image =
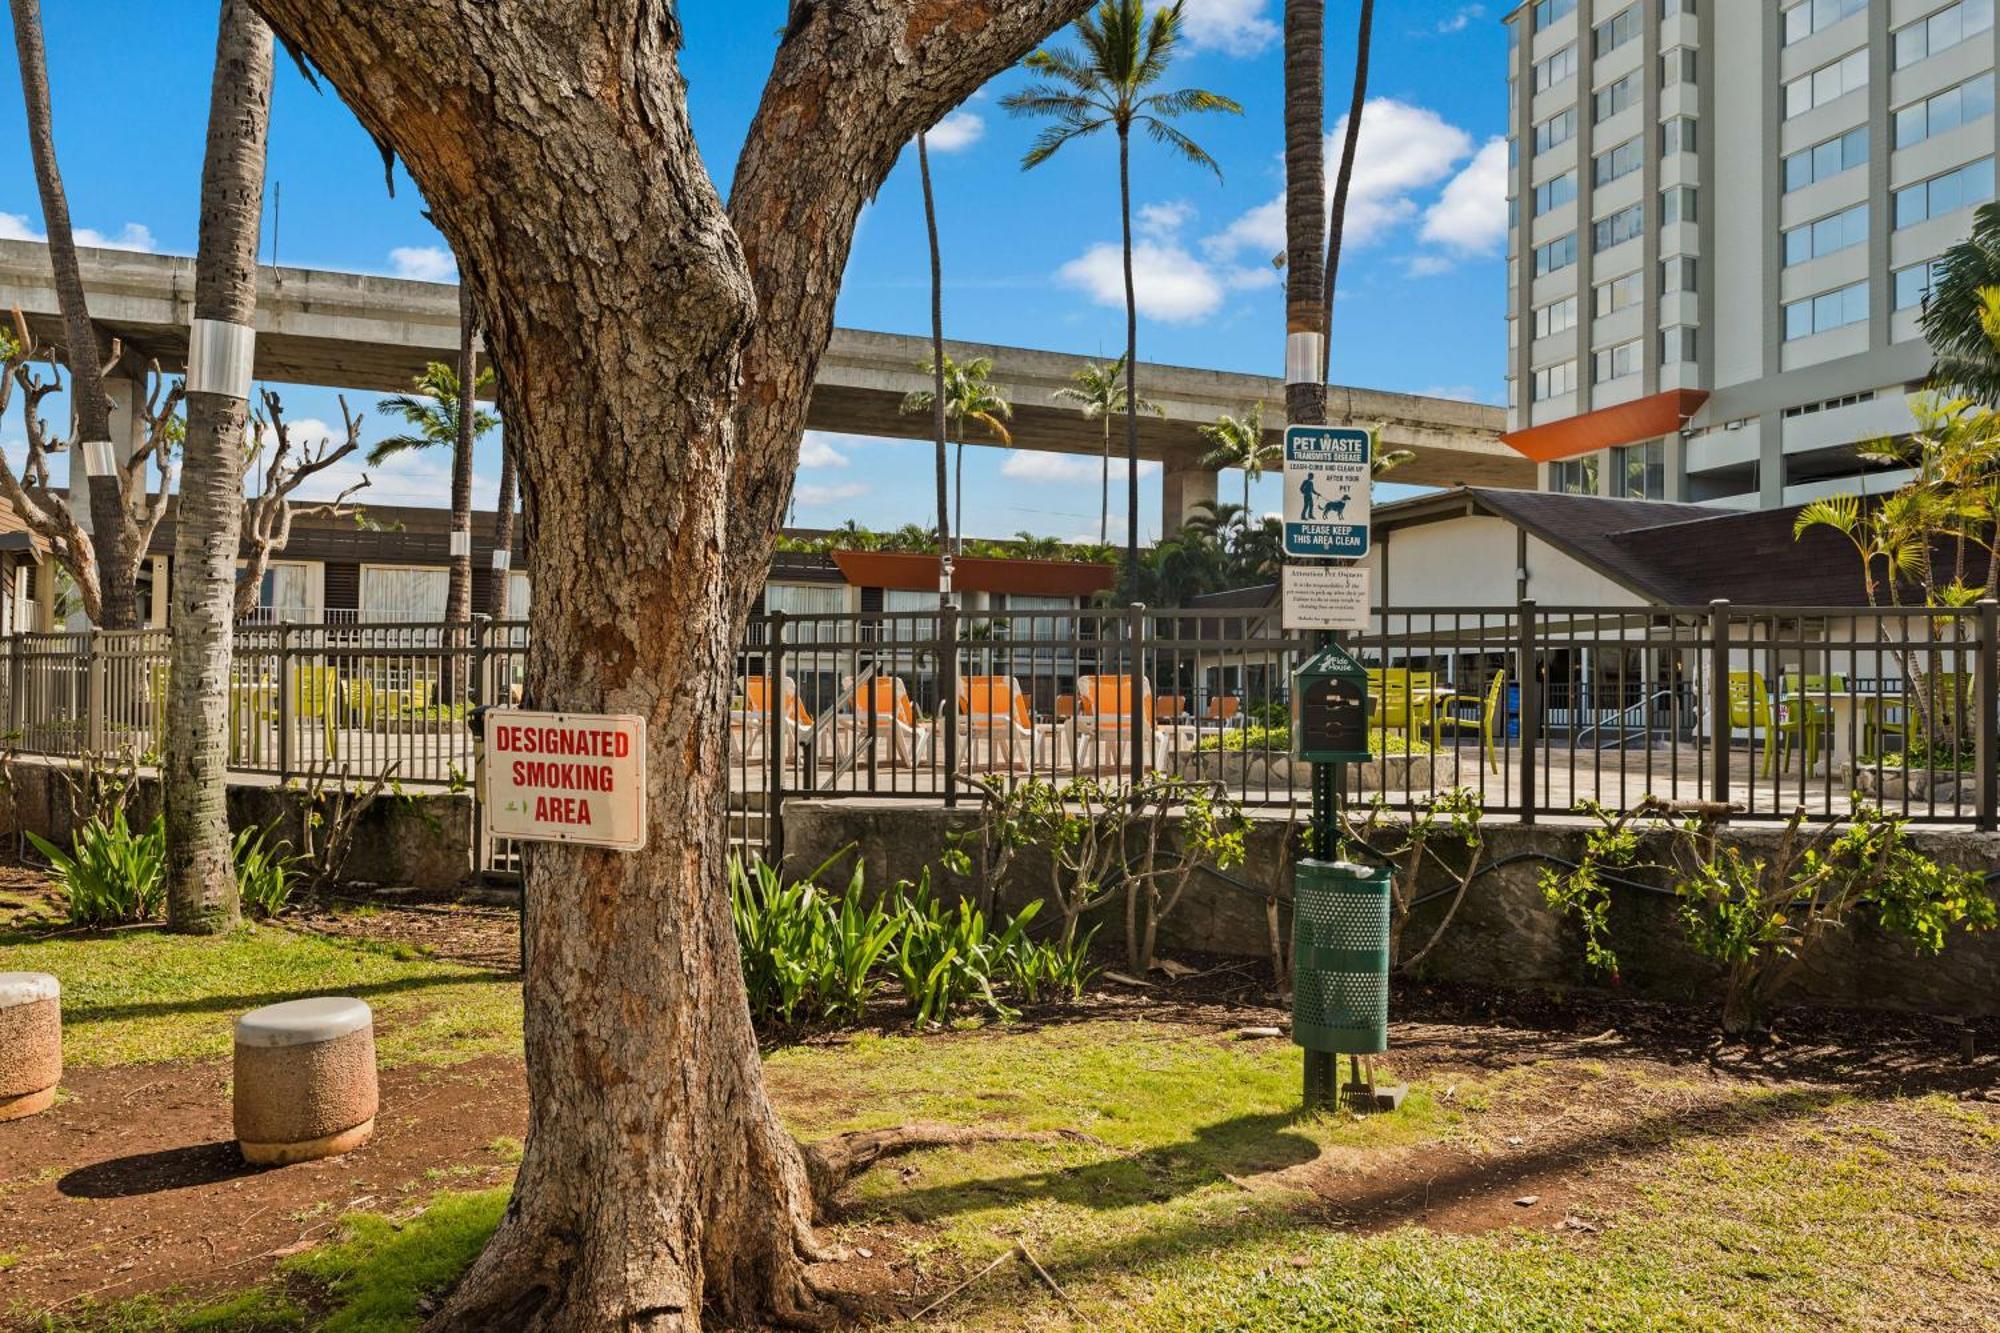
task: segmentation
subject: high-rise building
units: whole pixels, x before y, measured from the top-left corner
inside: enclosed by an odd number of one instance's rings
[[[1970,233],[1975,207],[1995,197],[1995,71],[2000,42],[1992,0],[1529,0],[1510,13],[1509,441],[1540,464],[1544,489],[1769,508],[1839,491],[1892,489],[1905,473],[1865,474],[1852,446],[1912,428],[1908,395],[1932,365],[1917,324],[1934,258]]]

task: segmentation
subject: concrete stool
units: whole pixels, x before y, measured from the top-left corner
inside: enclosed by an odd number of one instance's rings
[[[26,1117],[47,1109],[53,1104],[62,1072],[62,1057],[59,983],[53,975],[27,972],[0,972],[0,1122]]]
[[[362,1000],[342,997],[318,997],[273,1004],[238,1017],[235,1026],[233,1114],[235,1130],[245,1162],[261,1165],[280,1165],[340,1155],[361,1146],[371,1138],[379,1104],[371,1009]]]

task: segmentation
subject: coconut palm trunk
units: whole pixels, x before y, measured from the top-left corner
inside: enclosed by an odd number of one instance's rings
[[[1322,244],[1325,213],[1324,134],[1324,0],[1286,0],[1284,11],[1284,115],[1286,183],[1286,315],[1288,336],[1319,334],[1321,339],[1319,373],[1312,382],[1294,382],[1288,365],[1286,392],[1287,421],[1292,424],[1320,425],[1326,422],[1326,314]],[[1358,119],[1358,115],[1350,120],[1350,142]]]
[[[500,445],[500,466],[494,535],[494,550],[506,553],[508,567],[495,569],[497,588],[495,594],[496,617],[506,618],[511,610],[509,591],[517,493],[516,466],[513,451],[503,430]]]
[[[97,578],[97,603],[93,618],[102,629],[131,629],[140,624],[118,476],[88,477],[85,461],[90,443],[111,441],[111,401],[104,382],[103,357],[89,312],[54,142],[51,104],[39,0],[10,0],[24,98],[29,144],[43,213],[53,280],[63,321],[77,446],[71,450],[71,486],[86,485]]]
[[[1111,420],[1108,413],[1103,417],[1102,434],[1100,530],[1100,545],[1108,545],[1109,465],[1111,449]]]
[[[941,252],[932,182],[928,162],[926,136],[921,132],[917,137],[918,157],[929,248],[931,279],[931,316],[933,392],[932,400],[939,551],[942,557],[955,556],[954,533],[960,531],[957,520],[949,514],[950,500],[947,467],[947,433],[942,293]],[[951,595],[940,580],[940,606],[948,604]]]
[[[451,467],[450,528],[452,542],[444,619],[451,630],[450,645],[464,649],[471,620],[472,581],[471,523],[477,375],[476,357],[477,319],[468,284],[462,279],[459,288],[460,340],[458,372],[458,406]],[[464,696],[467,654],[461,652],[452,654],[447,695],[452,702]]]
[[[1122,124],[1118,130],[1119,146],[1120,190],[1126,320],[1126,454],[1128,467],[1127,500],[1128,529],[1126,542],[1125,579],[1128,597],[1136,585],[1138,566],[1139,495],[1137,478],[1139,397],[1136,385],[1137,339],[1136,293],[1133,268],[1133,243],[1131,210],[1129,129]]]
[[[242,518],[249,401],[228,393],[188,392],[184,461],[172,568],[167,723],[162,769],[169,927],[204,934],[233,928],[240,913],[226,813],[233,614]],[[203,172],[193,317],[247,327],[255,317],[256,271],[272,76],[272,33],[247,0],[222,0]]]
[[[1331,331],[1346,212],[1366,100],[1372,40],[1373,0],[1361,0],[1357,31],[1356,62],[1342,156],[1337,172],[1327,239],[1323,278],[1322,327],[1325,337],[1322,353],[1322,381],[1330,378]],[[1323,0],[1313,0],[1310,7],[1319,13],[1312,26],[1322,45],[1324,26]],[[1318,126],[1323,117],[1323,86],[1315,100],[1320,109],[1316,112],[1315,135],[1320,133]],[[1323,61],[1315,65],[1315,84],[1323,84]],[[1287,21],[1287,45],[1291,26]]]

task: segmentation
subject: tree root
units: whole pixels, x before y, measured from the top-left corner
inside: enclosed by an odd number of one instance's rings
[[[853,1132],[801,1146],[818,1214],[823,1216],[842,1186],[883,1160],[928,1148],[1003,1142],[1078,1142],[1102,1145],[1096,1137],[1073,1130],[1027,1132],[929,1122],[918,1122],[894,1128]]]

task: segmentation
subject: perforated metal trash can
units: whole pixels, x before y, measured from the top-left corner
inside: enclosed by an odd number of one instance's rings
[[[1391,871],[1349,863],[1300,860],[1294,868],[1294,1042],[1311,1051],[1360,1055],[1379,1053],[1387,1049],[1387,1029]]]

